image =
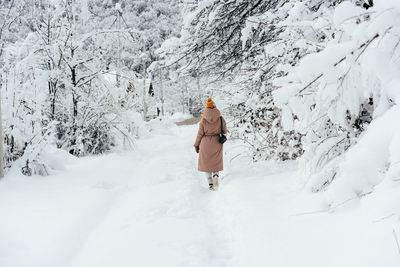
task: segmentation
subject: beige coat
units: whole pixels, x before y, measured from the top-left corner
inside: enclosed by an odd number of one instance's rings
[[[198,170],[204,172],[215,172],[223,170],[223,145],[219,143],[219,135],[221,131],[221,126],[220,117],[222,117],[220,112],[217,108],[206,108],[201,119],[197,136],[194,146],[196,147],[199,146],[200,148],[198,162]],[[224,134],[228,133],[227,132],[226,121],[222,118],[223,124]]]

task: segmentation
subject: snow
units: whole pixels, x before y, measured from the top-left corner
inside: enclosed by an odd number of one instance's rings
[[[0,266],[282,266],[399,266],[400,260],[400,183],[400,107],[400,0],[374,1],[374,6],[368,9],[362,7],[362,1],[274,1],[221,1],[211,0],[189,1],[105,1],[95,4],[88,1],[44,1],[40,9],[31,1],[24,0],[14,8],[0,7],[0,13],[5,14],[1,56],[2,112],[5,148],[6,178],[0,181]],[[191,118],[184,112],[198,113],[208,96],[213,98],[231,126],[229,141],[225,146],[225,169],[220,191],[209,193],[204,175],[196,171],[197,156],[192,146],[197,126],[178,127],[174,123]],[[155,97],[143,95],[141,75],[143,57],[147,58],[148,85],[152,82]],[[156,114],[162,103],[164,117],[142,122],[143,96],[149,108],[148,115]],[[123,9],[123,24],[118,31],[114,16]],[[271,159],[286,160],[295,158],[299,161],[281,163],[252,161]],[[115,58],[115,51],[121,51],[122,62]],[[117,73],[121,75],[119,88],[115,86]],[[229,69],[222,81],[214,79]],[[86,158],[71,156],[68,151],[80,156],[91,156]],[[142,39],[147,40],[145,54]],[[114,154],[92,157],[107,152]],[[121,40],[115,43],[116,32]]]
[[[348,1],[345,1],[337,6],[334,13],[334,21],[333,19],[334,24],[338,26],[339,25],[346,24],[350,19],[354,19],[361,15],[366,13],[365,9],[356,6],[352,3]]]
[[[397,215],[390,215],[397,210],[387,209],[379,213],[369,211],[378,209],[383,204],[398,200],[398,192],[391,186],[381,184],[380,193],[368,196],[360,205],[357,201],[349,202],[329,213],[322,194],[308,194],[295,187],[297,165],[293,162],[281,163],[264,162],[250,165],[239,157],[232,159],[241,148],[240,142],[229,140],[225,146],[225,169],[220,189],[215,192],[208,191],[205,176],[196,170],[197,157],[192,146],[198,125],[177,127],[172,123],[184,115],[177,116],[163,122],[152,121],[148,125],[150,134],[138,140],[134,151],[86,158],[64,160],[65,168],[50,176],[23,177],[12,171],[0,183],[0,267],[53,266],[85,267],[90,266],[236,266],[335,266],[346,267],[399,266],[400,258],[393,234],[400,234]],[[390,153],[392,160],[398,160],[399,155],[394,149]]]
[[[359,142],[349,150],[344,160],[339,167],[341,173],[337,179],[332,184],[329,194],[330,200],[337,203],[345,200],[349,198],[366,194],[372,191],[376,185],[380,183],[385,177],[388,168],[387,163],[391,167],[396,167],[395,165],[398,159],[398,155],[396,151],[398,149],[397,140],[400,127],[398,123],[393,123],[400,117],[400,110],[398,106],[393,107],[382,116],[374,120],[369,127],[367,132],[361,138]],[[387,179],[396,178],[392,176]]]
[[[122,8],[120,3],[116,3],[115,6],[115,10],[122,13]]]
[[[292,113],[289,107],[286,106],[282,108],[282,116],[281,120],[282,122],[282,126],[285,131],[289,131],[293,130],[293,124]]]

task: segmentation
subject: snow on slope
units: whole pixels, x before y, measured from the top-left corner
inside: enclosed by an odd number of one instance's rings
[[[234,140],[225,145],[225,169],[220,190],[216,192],[208,192],[204,175],[196,171],[197,156],[192,146],[196,132],[196,126],[179,127],[152,122],[152,134],[144,139],[139,140],[134,152],[79,159],[69,163],[66,171],[49,177],[23,177],[10,174],[0,182],[0,267],[57,266],[85,267],[177,266],[257,266],[286,267],[301,266],[310,267],[330,266],[345,267],[400,266],[400,257],[394,240],[393,229],[400,235],[400,230],[395,216],[383,219],[371,217],[367,210],[359,208],[357,202],[351,202],[332,213],[325,213],[321,195],[303,195],[291,186],[296,179],[293,175],[296,169],[294,164],[279,165],[268,163],[249,165],[240,158],[229,161],[240,147]]]

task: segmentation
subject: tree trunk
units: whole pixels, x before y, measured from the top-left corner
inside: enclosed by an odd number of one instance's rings
[[[164,113],[164,92],[163,81],[163,77],[162,68],[160,68],[160,83],[161,81],[160,91],[161,107],[161,112],[163,118],[165,114]]]
[[[76,78],[76,65],[71,68],[71,76],[73,87],[72,98],[73,96],[73,116],[76,117],[77,117],[78,113],[78,99],[76,95],[75,94],[76,87],[77,83]],[[72,55],[73,57],[73,53],[71,53]]]
[[[56,95],[56,88],[57,84],[51,81],[49,81],[48,84],[49,88],[50,104],[50,116],[51,120],[53,120],[55,119],[55,115]]]
[[[121,36],[120,31],[118,34],[118,52],[117,67],[116,82],[116,86],[119,88],[121,84],[121,51],[122,53],[121,46]],[[121,29],[121,11],[119,10],[117,10],[117,27],[118,31],[122,30]],[[120,4],[118,3],[117,3],[118,5]]]
[[[146,86],[146,62],[145,51],[146,53],[145,43],[143,39],[143,60],[142,64],[143,64],[142,68],[143,74],[142,73],[143,79],[143,100],[142,98],[143,104],[143,120],[146,121],[147,113],[147,108],[146,97],[147,93]]]

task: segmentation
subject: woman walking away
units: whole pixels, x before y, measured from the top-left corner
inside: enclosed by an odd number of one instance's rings
[[[223,171],[223,146],[220,141],[220,134],[226,134],[227,130],[226,123],[220,112],[215,105],[211,98],[207,98],[206,107],[201,119],[197,136],[194,146],[197,153],[199,153],[198,164],[198,171],[205,172],[208,180],[210,190],[215,189],[218,185],[219,171]]]

